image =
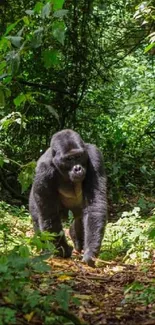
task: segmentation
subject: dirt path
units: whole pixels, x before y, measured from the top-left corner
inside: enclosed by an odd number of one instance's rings
[[[71,285],[75,293],[75,297],[78,297],[81,303],[80,307],[73,307],[72,312],[76,314],[79,318],[87,324],[94,325],[105,325],[103,324],[111,325],[115,324],[128,325],[148,325],[155,324],[155,305],[149,305],[145,306],[142,304],[138,303],[134,300],[127,303],[124,294],[124,287],[135,281],[145,284],[146,286],[154,282],[153,276],[154,278],[155,265],[148,268],[147,272],[142,272],[139,268],[132,265],[127,265],[120,263],[116,263],[100,262],[98,267],[94,269],[88,267],[84,265],[76,259],[71,260],[55,259],[50,260],[51,268],[51,276],[54,277],[57,282],[62,282]]]

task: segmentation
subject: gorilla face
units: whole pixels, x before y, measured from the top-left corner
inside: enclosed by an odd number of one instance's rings
[[[65,131],[65,135],[64,137],[63,131],[57,133],[52,139],[51,146],[52,152],[53,162],[56,168],[63,177],[65,180],[69,180],[74,183],[81,182],[85,179],[88,156],[84,143],[80,137],[76,132],[70,132],[70,130],[66,130],[68,131]]]
[[[85,152],[85,151],[80,150],[78,153],[78,151],[74,153],[70,152],[67,156],[66,159],[67,159],[66,166],[68,165],[69,169],[68,170],[69,179],[73,182],[80,182],[84,180],[86,173],[87,156]]]

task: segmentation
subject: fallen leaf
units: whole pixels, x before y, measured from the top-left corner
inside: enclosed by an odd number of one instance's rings
[[[68,281],[72,279],[72,277],[68,275],[64,275],[66,274],[62,275],[61,275],[56,278],[60,281]]]
[[[34,315],[34,311],[31,312],[31,313],[24,315],[24,317],[29,323],[31,321]]]

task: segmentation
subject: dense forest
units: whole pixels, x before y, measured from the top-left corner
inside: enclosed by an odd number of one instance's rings
[[[0,0],[0,252],[0,325],[22,324],[47,325],[96,324],[100,325],[135,324],[148,325],[155,324],[155,291],[153,274],[155,269],[155,139],[155,7],[153,1],[75,0],[42,0],[38,1],[16,0]],[[36,162],[49,146],[51,138],[56,132],[64,129],[72,129],[79,133],[85,142],[95,144],[103,154],[108,186],[108,221],[104,238],[95,270],[82,263],[78,254],[74,253],[72,259],[63,259],[55,257],[54,234],[46,232],[34,233],[28,209],[28,199],[35,172]],[[68,218],[64,223],[65,233],[69,240],[68,228],[73,217],[70,212]],[[42,254],[47,248],[51,254]]]

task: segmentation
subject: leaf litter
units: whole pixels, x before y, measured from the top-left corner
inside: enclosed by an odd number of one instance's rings
[[[66,283],[71,286],[74,291],[74,296],[80,300],[80,306],[72,306],[71,311],[87,324],[94,325],[94,324],[101,325],[107,324],[108,325],[138,325],[136,324],[145,325],[155,324],[155,302],[146,306],[133,300],[127,301],[125,294],[125,287],[136,281],[147,285],[155,281],[154,280],[155,264],[148,266],[147,272],[142,270],[140,266],[128,265],[122,263],[121,260],[117,262],[111,262],[96,260],[97,266],[96,268],[91,268],[80,262],[79,257],[80,256],[74,255],[72,259],[67,259],[55,258],[49,259],[49,263],[51,266],[51,272],[50,276],[55,280],[55,285],[60,282]]]

